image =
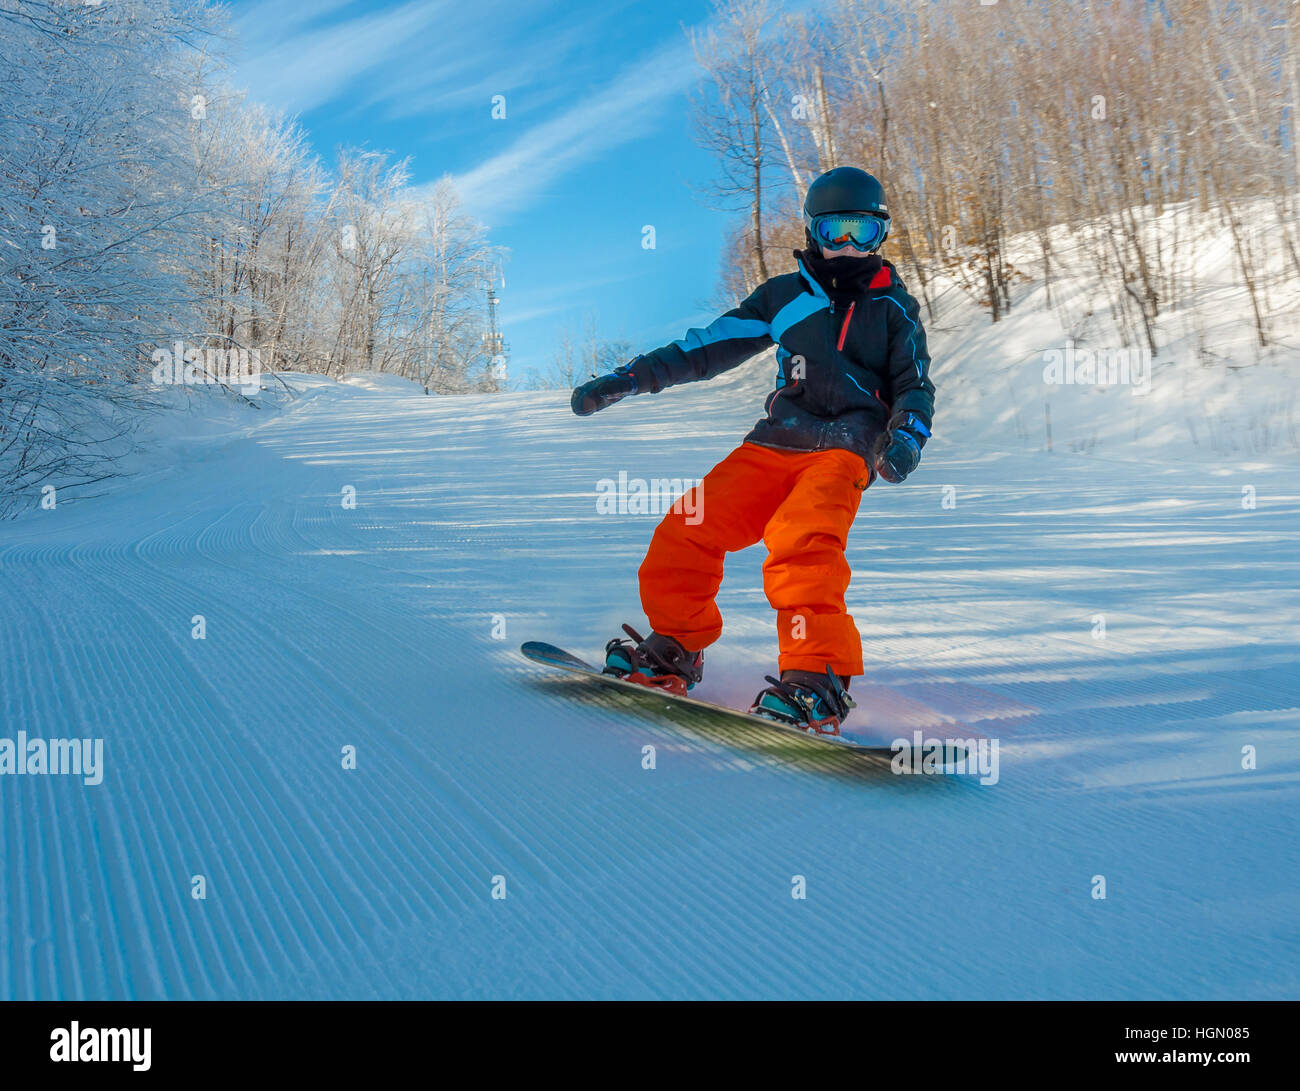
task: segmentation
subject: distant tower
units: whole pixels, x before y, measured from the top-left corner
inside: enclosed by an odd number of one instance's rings
[[[499,277],[504,288],[504,279],[498,266],[492,266],[486,270],[483,279],[486,294],[487,312],[487,331],[481,336],[485,350],[491,357],[491,372],[498,386],[503,388],[507,379],[507,349],[503,334],[498,328],[497,309],[501,301],[496,293],[496,283]]]

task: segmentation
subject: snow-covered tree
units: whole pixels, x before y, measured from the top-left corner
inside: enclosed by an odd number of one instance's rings
[[[224,82],[222,19],[202,0],[78,4],[57,0],[0,0],[0,278],[0,515],[33,502],[37,485],[83,486],[108,476],[143,408],[158,400],[151,353],[182,341],[188,349],[256,352],[263,368],[317,371],[336,376],[355,369],[394,371],[440,392],[498,388],[497,347],[487,344],[484,280],[497,277],[501,258],[476,223],[459,211],[449,182],[413,190],[407,165],[371,151],[342,151],[332,176],[319,162],[298,124],[245,101]]]
[[[86,485],[112,472],[102,456],[130,429],[129,406],[149,397],[147,354],[163,335],[193,328],[196,310],[186,281],[199,239],[196,229],[213,196],[194,180],[186,139],[185,64],[216,29],[206,8],[176,3],[82,5],[49,0],[0,0],[0,76],[4,105],[0,113],[0,321],[0,512],[11,510],[38,484]]]

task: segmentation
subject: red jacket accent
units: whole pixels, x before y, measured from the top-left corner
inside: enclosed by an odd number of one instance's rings
[[[837,351],[842,351],[851,319],[856,305],[856,300],[849,307],[845,315],[841,328],[837,344]]]

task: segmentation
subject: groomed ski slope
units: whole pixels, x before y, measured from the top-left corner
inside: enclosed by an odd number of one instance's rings
[[[763,358],[718,381],[629,401],[586,421],[571,416],[564,393],[428,398],[393,384],[291,379],[303,393],[282,412],[248,412],[239,434],[163,446],[154,464],[107,495],[0,525],[0,735],[103,737],[104,783],[49,776],[0,777],[0,995],[9,998],[654,997],[1133,998],[1297,997],[1300,726],[1300,492],[1293,452],[1249,454],[1112,441],[1084,454],[953,412],[906,485],[869,489],[851,541],[851,606],[863,634],[868,677],[854,686],[864,716],[937,735],[970,727],[1000,740],[999,781],[903,776],[804,744],[730,738],[585,699],[516,655],[519,642],[539,637],[593,656],[624,619],[640,625],[635,572],[656,517],[596,513],[599,478],[700,478],[757,416],[772,362]],[[721,603],[728,626],[700,695],[743,702],[772,668],[777,644],[760,583],[761,547],[731,558]],[[1017,327],[935,336],[938,390]],[[1242,510],[1242,486],[1255,487],[1256,509]],[[191,898],[193,876],[206,878],[206,900]]]

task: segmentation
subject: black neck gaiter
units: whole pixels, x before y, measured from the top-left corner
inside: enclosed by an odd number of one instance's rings
[[[847,303],[863,295],[871,282],[883,267],[883,260],[879,254],[873,254],[865,258],[851,257],[824,258],[817,250],[795,251],[795,256],[801,260],[808,271],[819,283],[836,304]]]

